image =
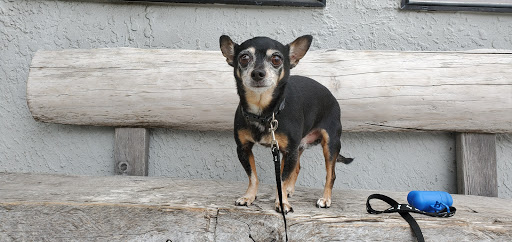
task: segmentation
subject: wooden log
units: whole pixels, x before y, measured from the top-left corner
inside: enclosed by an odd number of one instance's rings
[[[238,103],[232,69],[225,62],[224,57],[217,51],[167,50],[118,48],[112,49],[38,51],[32,61],[27,87],[27,102],[34,118],[40,121],[67,124],[109,126],[162,127],[205,130],[232,130],[233,115]],[[512,132],[512,52],[420,52],[327,50],[309,52],[297,67],[292,70],[292,74],[310,76],[330,89],[338,100],[342,109],[342,121],[345,131],[445,131],[497,133]]]
[[[178,180],[167,178],[119,176],[115,177],[83,177],[25,174],[0,174],[0,241],[49,241],[53,240],[72,241],[94,241],[98,240],[137,241],[283,241],[284,233],[281,215],[273,210],[275,191],[272,186],[262,185],[254,205],[247,207],[236,207],[233,202],[245,191],[246,182],[229,182],[190,180]],[[323,192],[319,189],[299,188],[290,200],[296,212],[287,215],[290,241],[412,241],[413,237],[408,224],[397,214],[371,215],[365,211],[366,198],[376,191],[357,191],[333,190],[333,206],[328,209],[315,208],[315,201]],[[450,218],[436,218],[413,214],[424,234],[426,241],[512,241],[512,212],[510,208],[510,200],[475,196],[453,195],[454,205],[457,209],[455,216]],[[381,192],[401,202],[406,203],[406,192]],[[380,210],[388,207],[373,201],[372,207]]]
[[[459,194],[497,197],[498,195],[497,168],[496,153],[496,146],[495,142],[496,138],[496,134],[459,133],[456,138],[457,175],[457,185]]]
[[[126,175],[147,176],[148,174],[149,137],[149,130],[144,128],[115,128],[115,145],[114,149],[115,169],[116,174],[121,175]]]

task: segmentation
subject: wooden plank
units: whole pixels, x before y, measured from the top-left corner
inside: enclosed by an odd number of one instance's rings
[[[458,193],[462,194],[484,196],[497,197],[498,193],[497,172],[495,134],[458,133],[456,139],[457,178]]]
[[[180,180],[167,178],[122,176],[112,177],[99,177],[22,174],[0,174],[0,241],[52,241],[57,239],[64,241],[94,241],[98,240],[137,241],[284,241],[283,219],[274,209],[275,186],[261,185],[255,204],[248,207],[236,207],[233,202],[246,190],[245,182],[230,182],[193,180]],[[295,212],[287,215],[290,241],[414,241],[409,225],[397,214],[374,215],[366,213],[365,206],[366,198],[377,191],[333,190],[333,206],[328,209],[316,208],[315,202],[323,190],[298,187],[291,200]],[[512,212],[510,208],[510,200],[475,196],[453,195],[454,205],[457,209],[455,216],[450,218],[436,218],[414,214],[424,234],[426,241],[512,241]],[[379,191],[401,202],[406,203],[406,192],[391,192]],[[377,209],[388,208],[376,201],[372,206]]]
[[[225,58],[217,51],[167,50],[119,48],[113,49],[38,51],[33,59],[27,85],[27,102],[34,118],[39,121],[56,123],[106,126],[165,127],[179,129],[204,130],[232,130],[233,115],[238,102],[232,68],[225,63]],[[495,133],[512,132],[512,52],[420,52],[327,50],[309,52],[297,67],[292,70],[292,74],[304,75],[315,79],[330,89],[341,104],[343,129],[350,132],[371,131],[446,131]]]
[[[146,176],[148,175],[148,165],[149,143],[149,131],[144,128],[116,128],[115,131],[115,148],[114,146],[115,170],[116,174],[123,175]]]

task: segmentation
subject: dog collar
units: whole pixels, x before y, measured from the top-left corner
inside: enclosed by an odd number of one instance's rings
[[[254,122],[259,123],[266,127],[269,125],[271,120],[272,120],[273,116],[279,114],[280,111],[284,109],[285,105],[285,97],[280,104],[281,105],[277,105],[273,112],[268,116],[261,116],[250,113],[244,110],[244,109],[240,104],[240,109],[241,113],[248,122]]]

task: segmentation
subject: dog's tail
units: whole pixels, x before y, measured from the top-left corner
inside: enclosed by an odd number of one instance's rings
[[[336,160],[337,162],[341,162],[345,164],[349,164],[355,159],[353,158],[347,158],[340,154],[339,154]]]

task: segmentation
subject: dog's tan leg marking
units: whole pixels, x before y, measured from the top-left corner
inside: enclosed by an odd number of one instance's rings
[[[237,206],[238,205],[246,205],[248,206],[252,204],[256,198],[259,182],[256,171],[255,164],[254,156],[252,152],[252,150],[249,155],[249,159],[251,167],[251,174],[249,177],[249,184],[245,194],[236,201]]]
[[[297,160],[297,165],[296,163],[295,171],[290,175],[289,182],[287,186],[287,191],[288,197],[292,197],[294,192],[295,192],[295,186],[300,170],[300,158],[303,152],[303,150],[300,150],[299,153]]]
[[[322,129],[321,132],[322,140],[321,138],[321,143],[323,150],[325,160],[326,174],[326,179],[323,196],[317,202],[317,207],[323,208],[327,208],[331,206],[331,198],[332,190],[336,176],[335,175],[335,167],[337,155],[335,153],[334,157],[330,157],[330,152],[328,144],[329,144],[329,136],[326,131]]]
[[[252,150],[249,150],[248,155],[250,165],[251,169],[251,174],[249,177],[249,184],[245,194],[236,201],[236,205],[242,206],[244,205],[248,206],[252,204],[256,198],[259,182],[256,169],[254,156]],[[243,146],[250,142],[254,143],[250,130],[243,129],[238,131],[238,136]]]
[[[283,208],[284,208],[285,213],[292,212],[293,212],[293,209],[288,200],[289,195],[288,191],[290,191],[290,186],[293,189],[294,184],[295,180],[293,180],[292,176],[293,178],[295,172],[293,172],[286,180],[282,181]],[[283,155],[280,168],[281,174],[283,174],[283,171],[286,159],[287,150],[289,141],[287,135],[277,133],[276,136],[277,142],[278,140],[279,147]],[[276,189],[276,194],[275,207],[278,212],[282,211],[281,210],[280,208],[278,194]]]
[[[277,133],[276,135],[276,139],[278,142],[279,147],[281,152],[283,153],[287,150],[288,144],[288,137],[285,135],[281,133]],[[284,162],[281,163],[284,164]]]
[[[282,182],[281,191],[282,189],[282,198],[283,206],[285,213],[285,214],[289,212],[293,212],[293,209],[288,200],[288,195],[287,188],[289,184],[290,180],[290,176],[287,180],[283,181]],[[275,209],[279,212],[281,211],[278,194],[277,190],[276,189]],[[281,174],[283,173],[284,165],[284,163],[286,159],[286,154],[283,153],[280,170],[281,170]]]

